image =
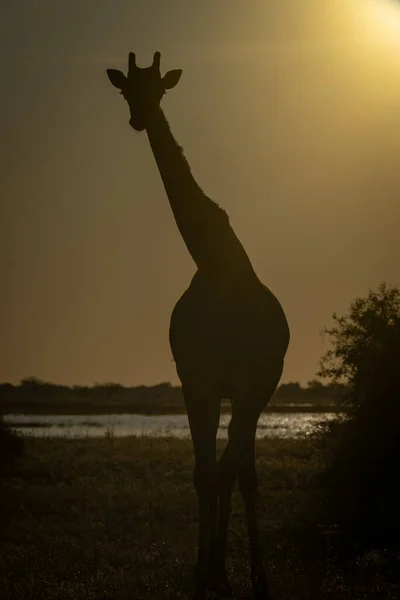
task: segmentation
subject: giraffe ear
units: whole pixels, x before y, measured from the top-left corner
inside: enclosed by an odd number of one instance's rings
[[[178,70],[172,70],[167,72],[162,79],[163,85],[164,85],[164,89],[171,89],[176,86],[179,81],[182,74],[182,70],[180,69],[176,69]]]
[[[121,89],[125,86],[127,78],[126,77],[120,70],[111,69],[107,69],[107,74],[112,85],[119,89]]]

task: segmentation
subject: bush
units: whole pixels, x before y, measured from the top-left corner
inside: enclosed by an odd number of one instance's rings
[[[334,347],[322,357],[320,375],[346,380],[351,392],[345,401],[353,408],[348,417],[331,430],[329,446],[331,453],[325,479],[326,486],[324,506],[329,512],[326,516],[352,541],[364,547],[400,547],[400,331],[400,290],[382,283],[377,292],[370,291],[367,297],[354,300],[347,315],[340,317],[334,314],[335,327],[324,330],[331,338]]]
[[[23,442],[22,438],[11,431],[0,414],[0,476],[4,474],[9,466],[12,464],[15,459],[22,455],[23,447]]]

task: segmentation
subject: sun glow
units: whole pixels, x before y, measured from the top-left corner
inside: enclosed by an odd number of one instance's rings
[[[371,19],[370,27],[373,28],[373,33],[383,41],[390,43],[395,41],[400,42],[400,2],[393,0],[367,0],[368,9]]]

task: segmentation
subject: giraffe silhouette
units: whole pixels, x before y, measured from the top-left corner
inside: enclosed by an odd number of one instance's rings
[[[286,318],[280,303],[268,288],[261,283],[224,210],[207,197],[196,182],[180,147],[175,140],[159,103],[167,90],[175,87],[182,75],[182,70],[173,70],[160,77],[160,52],[155,52],[151,67],[138,68],[134,53],[129,54],[128,76],[115,69],[108,69],[107,74],[112,84],[119,89],[129,105],[131,126],[137,131],[146,131],[178,228],[197,267],[195,275],[173,310],[170,325],[170,344],[182,388],[189,421],[195,456],[194,485],[198,496],[199,516],[198,554],[195,572],[195,598],[203,598],[208,589],[222,596],[232,596],[232,590],[226,575],[225,563],[230,502],[233,487],[237,478],[245,507],[250,546],[253,598],[269,599],[268,584],[259,542],[255,504],[257,481],[255,465],[255,438],[258,419],[279,383],[290,335]],[[219,423],[221,399],[231,399],[232,415],[228,431],[228,443],[218,463],[216,457],[216,436]]]

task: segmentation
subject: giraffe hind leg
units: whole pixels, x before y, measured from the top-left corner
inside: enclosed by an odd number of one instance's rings
[[[217,538],[217,578],[221,583],[222,590],[226,587],[227,582],[225,565],[227,545],[227,534],[232,491],[237,477],[239,480],[239,489],[245,505],[246,519],[250,546],[251,562],[251,573],[253,597],[258,600],[268,600],[270,596],[259,540],[256,507],[257,476],[255,464],[255,442],[257,425],[261,413],[274,392],[279,381],[282,371],[282,363],[278,362],[275,369],[270,369],[268,380],[262,385],[252,386],[232,396],[232,418],[228,428],[229,440],[218,466],[219,490],[219,508]]]
[[[239,480],[239,490],[245,506],[246,520],[250,548],[251,562],[251,578],[253,598],[256,600],[269,600],[270,596],[268,582],[264,566],[259,537],[256,504],[257,484],[258,480],[255,465],[255,439],[256,427],[254,427],[254,433],[248,439],[244,447],[244,451],[240,465],[238,480]]]
[[[247,454],[252,444],[251,440],[254,438],[258,417],[250,418],[249,414],[243,414],[233,409],[228,431],[229,437],[228,443],[220,460],[218,466],[219,505],[217,539],[217,545],[214,578],[215,583],[214,590],[221,596],[230,596],[232,592],[227,576],[226,571],[227,536],[230,512],[231,497],[236,480],[248,465]]]

